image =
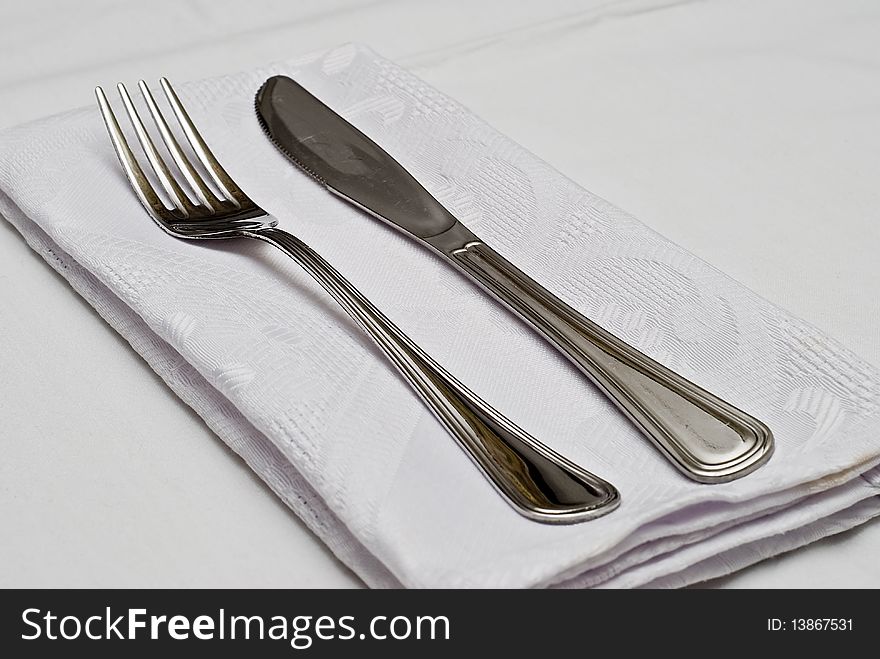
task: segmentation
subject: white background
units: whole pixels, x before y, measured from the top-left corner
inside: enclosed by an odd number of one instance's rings
[[[168,75],[174,82],[244,69],[347,41],[360,41],[403,64],[589,189],[613,202],[766,297],[816,325],[877,366],[880,360],[880,4],[872,0],[582,1],[279,1],[9,2],[0,0],[0,128],[93,102],[92,87]],[[0,586],[357,586],[361,585],[150,370],[148,366],[24,242],[6,222],[0,224]],[[880,524],[871,524],[713,582],[723,586],[880,586]]]

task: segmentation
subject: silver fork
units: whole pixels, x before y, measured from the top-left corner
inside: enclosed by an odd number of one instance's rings
[[[166,207],[142,169],[129,146],[101,87],[95,89],[99,106],[118,157],[128,179],[146,211],[164,231],[178,238],[199,240],[241,238],[257,239],[279,248],[309,273],[345,310],[374,341],[417,394],[513,507],[526,517],[540,522],[569,523],[591,519],[614,510],[621,500],[614,486],[566,459],[525,432],[458,381],[410,339],[322,257],[295,236],[276,227],[278,222],[243,193],[220,165],[196,129],[169,82],[164,77],[159,81],[169,104],[196,157],[221,192],[220,197],[211,190],[178,143],[144,80],[138,85],[164,144],[197,202],[191,200],[154,145],[124,85],[117,85],[125,109],[149,164],[174,206]]]

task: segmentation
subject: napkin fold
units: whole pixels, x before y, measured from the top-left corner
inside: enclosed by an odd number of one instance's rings
[[[181,398],[369,585],[379,587],[673,587],[711,578],[864,522],[880,512],[880,372],[811,326],[793,317],[570,180],[419,79],[364,47],[351,44],[248,72],[176,86],[196,124],[231,175],[256,202],[328,259],[421,346],[487,400],[542,441],[619,487],[624,501],[615,513],[583,524],[557,527],[526,521],[503,501],[362,332],[298,266],[268,246],[249,241],[197,244],[177,240],[161,232],[145,215],[123,177],[96,107],[80,109],[0,132],[0,213],[130,343]],[[651,356],[766,422],[773,429],[778,449],[768,464],[743,479],[723,485],[699,485],[678,474],[576,369],[503,308],[426,250],[329,194],[290,164],[263,136],[253,112],[254,93],[268,76],[280,73],[292,76],[397,157],[443,204],[496,249],[575,307]]]

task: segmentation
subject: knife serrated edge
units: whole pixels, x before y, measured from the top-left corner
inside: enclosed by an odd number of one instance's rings
[[[261,93],[267,84],[265,82],[257,92],[254,98],[254,110],[261,128],[268,140],[292,162],[300,169],[324,187],[329,188],[327,181],[299,160],[296,156],[291,153],[273,137],[265,120],[260,111],[258,102]]]

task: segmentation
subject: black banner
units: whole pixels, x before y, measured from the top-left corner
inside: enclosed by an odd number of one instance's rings
[[[841,651],[866,645],[874,633],[877,615],[870,603],[871,593],[860,591],[486,591],[166,590],[0,590],[0,646],[7,656],[41,656],[83,650],[91,657],[148,656],[192,656],[194,652],[228,649],[262,657],[329,656],[366,652],[394,656],[448,656],[454,651],[490,651],[493,656],[544,657],[554,653],[630,652],[686,655],[724,650],[760,652],[774,648],[780,650]]]

